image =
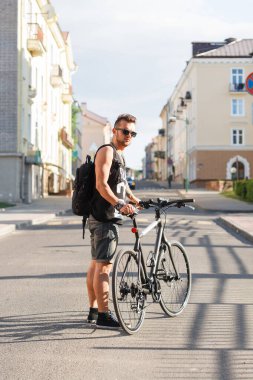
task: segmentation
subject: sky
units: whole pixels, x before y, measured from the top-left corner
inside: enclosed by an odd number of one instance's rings
[[[118,115],[122,113],[130,113],[137,117],[136,131],[139,133],[125,152],[127,166],[137,169],[142,169],[141,161],[145,154],[145,146],[158,134],[158,130],[163,125],[159,116],[163,107],[169,98],[186,65],[186,61],[191,58],[191,41],[222,41],[228,37],[243,38],[253,38],[253,0],[231,0],[122,0],[51,0],[58,16],[58,21],[63,31],[70,31],[74,58],[79,70],[72,76],[74,97],[79,103],[86,102],[89,110],[107,118],[113,124]]]

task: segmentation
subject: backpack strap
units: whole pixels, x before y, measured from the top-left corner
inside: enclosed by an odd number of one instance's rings
[[[109,146],[113,148],[113,158],[117,157],[116,156],[116,147],[111,143],[109,144],[104,144],[102,145],[98,148],[94,157],[94,161],[95,163],[95,159],[97,154],[100,149],[104,147]]]

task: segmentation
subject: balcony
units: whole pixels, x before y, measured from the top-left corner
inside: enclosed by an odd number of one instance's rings
[[[66,128],[67,127],[63,127],[60,131],[60,138],[62,142],[62,143],[65,147],[69,149],[73,149],[74,145],[74,142],[71,136],[67,133]]]
[[[52,65],[50,81],[52,86],[55,87],[60,87],[63,83],[63,75],[62,68],[58,65]]]
[[[28,31],[27,48],[31,55],[35,57],[36,56],[40,56],[44,54],[45,52],[44,39],[44,35],[42,30],[38,23],[29,23],[28,26]]]
[[[246,88],[245,83],[230,83],[229,90],[231,92],[236,93],[234,92],[239,93],[246,92]]]
[[[165,151],[155,151],[154,154],[155,159],[156,158],[165,159]]]
[[[64,84],[62,96],[62,99],[63,103],[67,104],[71,104],[73,102],[72,91],[72,86],[69,84]]]
[[[28,165],[41,165],[42,163],[41,155],[41,151],[32,147],[28,150],[27,155],[25,158],[25,163]]]

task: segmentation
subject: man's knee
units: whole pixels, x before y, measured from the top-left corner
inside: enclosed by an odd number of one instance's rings
[[[110,262],[97,262],[96,265],[96,270],[100,272],[98,273],[109,273],[111,271],[112,265]]]

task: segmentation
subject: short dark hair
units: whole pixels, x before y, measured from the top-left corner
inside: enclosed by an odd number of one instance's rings
[[[123,120],[129,123],[136,123],[136,117],[132,116],[134,115],[128,114],[122,114],[118,116],[114,124],[114,128]]]

